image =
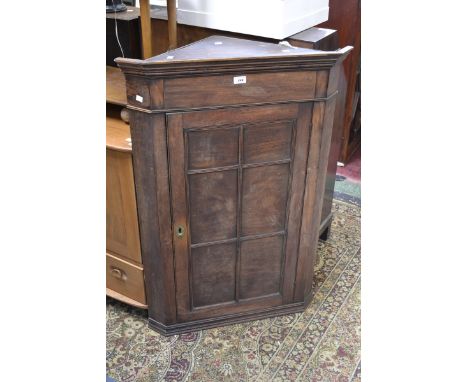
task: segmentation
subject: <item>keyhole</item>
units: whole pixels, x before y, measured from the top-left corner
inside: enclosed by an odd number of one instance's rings
[[[183,226],[178,226],[176,230],[176,233],[179,238],[183,237],[184,233],[184,230]]]

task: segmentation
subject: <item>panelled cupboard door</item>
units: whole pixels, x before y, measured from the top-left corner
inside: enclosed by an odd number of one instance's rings
[[[292,302],[302,208],[308,144],[310,132],[311,103],[235,108],[167,114],[171,196],[172,200],[175,267],[178,318],[183,321],[236,313],[280,305]]]

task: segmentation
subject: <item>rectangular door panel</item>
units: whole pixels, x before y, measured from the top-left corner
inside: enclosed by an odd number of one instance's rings
[[[284,164],[264,166],[243,169],[243,174],[242,217],[242,236],[252,235],[266,234],[285,230],[286,212],[285,214],[288,197],[289,171],[289,163]]]
[[[238,177],[237,170],[224,171],[195,174],[188,174],[188,183],[190,218],[190,226],[191,244],[197,244],[222,240],[236,238],[237,216],[237,183]]]
[[[237,128],[226,129],[206,130],[191,131],[187,134],[188,142],[188,168],[189,170],[221,167],[238,164],[238,134],[239,132]]]
[[[243,139],[244,151],[243,155],[244,163],[248,164],[253,163],[258,163],[270,161],[286,160],[290,159],[292,135],[293,127],[291,121],[281,121],[272,123],[258,124],[251,126],[245,126]]]
[[[197,247],[191,249],[192,271],[192,279],[197,282],[192,282],[193,306],[198,307],[233,301],[235,300],[235,279],[236,257],[237,248],[236,243],[230,243],[226,244],[222,244]],[[215,289],[212,285],[216,285]]]
[[[256,298],[280,293],[282,258],[284,239],[284,235],[278,235],[259,239],[247,240],[241,242],[240,273],[240,299]]]

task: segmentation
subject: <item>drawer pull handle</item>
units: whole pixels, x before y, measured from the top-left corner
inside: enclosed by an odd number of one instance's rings
[[[111,271],[112,276],[113,276],[118,279],[125,280],[127,279],[125,272],[117,268],[112,268]]]
[[[181,225],[179,226],[178,226],[176,230],[176,234],[178,238],[182,238],[184,236],[185,232],[185,230],[183,226]]]

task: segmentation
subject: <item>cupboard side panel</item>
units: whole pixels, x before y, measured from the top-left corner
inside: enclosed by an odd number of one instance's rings
[[[316,253],[317,249],[321,214],[323,205],[326,182],[326,169],[327,169],[332,138],[334,113],[336,101],[336,96],[330,100],[324,103],[323,107],[324,111],[319,113],[321,117],[323,113],[322,126],[322,130],[320,146],[320,151],[318,167],[316,179],[316,187],[314,205],[312,216],[316,219],[318,227],[313,226],[313,238],[311,252],[310,256],[307,259],[306,267],[305,268],[309,275],[314,275],[314,269],[316,261]],[[305,296],[308,297],[312,290],[314,277],[306,277],[305,290]]]
[[[291,191],[288,224],[287,228],[288,232],[285,252],[289,255],[285,258],[283,282],[283,303],[288,303],[293,302],[294,290],[294,286],[296,279],[296,274],[301,224],[305,184],[306,168],[309,144],[312,107],[312,103],[306,103],[300,105],[297,119],[294,158],[292,170],[292,174]]]
[[[148,311],[150,318],[166,324],[176,322],[175,290],[172,241],[171,219],[167,164],[166,133],[165,119],[164,115],[153,115],[131,110],[130,115],[134,173],[140,231],[142,257],[144,268]]]
[[[312,128],[307,166],[306,184],[302,222],[299,254],[298,258],[296,282],[294,296],[294,301],[303,301],[307,293],[309,293],[312,286],[316,253],[320,224],[321,213],[323,201],[323,196],[325,188],[326,168],[328,164],[328,158],[331,141],[333,118],[333,114],[336,98],[334,97],[330,101],[314,103],[312,118]]]

